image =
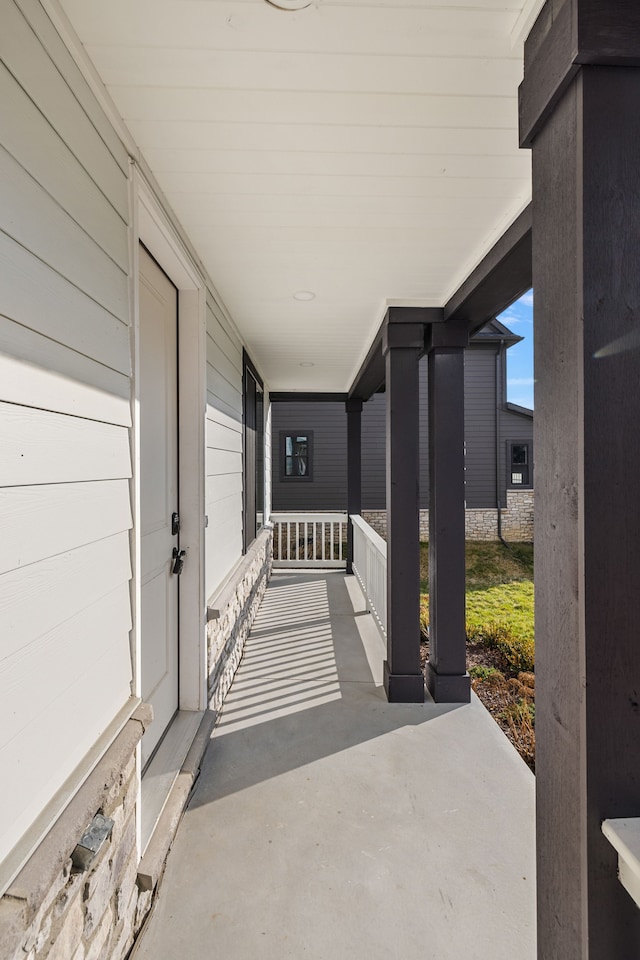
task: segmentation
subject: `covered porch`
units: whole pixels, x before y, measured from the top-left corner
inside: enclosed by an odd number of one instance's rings
[[[474,695],[470,705],[388,704],[382,683],[383,643],[355,578],[342,572],[281,570],[274,573],[248,639],[242,661],[201,764],[200,777],[177,834],[155,908],[133,955],[136,960],[195,960],[212,954],[242,960],[256,952],[269,960],[340,957],[362,960],[387,956],[452,960],[471,955],[476,960],[534,960],[535,944],[534,777]]]

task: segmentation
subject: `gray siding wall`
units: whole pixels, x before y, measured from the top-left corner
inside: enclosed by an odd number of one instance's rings
[[[500,443],[501,473],[504,485],[502,492],[503,504],[506,504],[507,457],[510,442],[528,442],[530,446],[530,453],[533,459],[535,454],[533,447],[533,418],[525,414],[521,414],[503,407],[500,412]],[[532,473],[533,482],[535,482],[535,477]],[[515,487],[509,489],[523,489]]]
[[[346,414],[342,403],[278,403],[273,404],[272,422],[274,451],[272,478],[274,511],[346,510]],[[496,368],[497,344],[475,344],[465,352],[466,501],[469,508],[487,508],[496,506]],[[386,429],[386,395],[378,394],[364,405],[362,417],[362,485],[363,509],[378,510],[386,507],[385,435]],[[314,432],[313,477],[311,481],[283,481],[279,442],[280,431],[310,431]],[[501,494],[506,501],[506,440],[528,440],[532,435],[532,418],[504,409],[501,403],[500,418]],[[425,357],[420,364],[420,506],[428,509],[428,422],[427,361]],[[497,388],[500,396],[503,384],[499,381]],[[498,379],[504,378],[501,370]]]
[[[272,470],[273,488],[273,511],[346,510],[347,494],[346,455],[346,416],[344,403],[294,403],[272,403],[272,439],[273,453]],[[280,433],[281,429],[293,434],[313,432],[312,479],[283,479],[283,467],[280,450]]]
[[[483,508],[496,506],[496,349],[495,345],[484,345],[468,349],[465,353],[465,432],[466,454],[466,502],[468,508]]]

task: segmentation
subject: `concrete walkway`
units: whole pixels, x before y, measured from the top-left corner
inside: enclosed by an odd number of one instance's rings
[[[532,960],[535,956],[534,854],[534,777],[477,700],[464,707],[387,704],[381,684],[382,644],[355,581],[341,573],[293,574],[286,572],[273,577],[249,639],[246,652],[203,761],[201,775],[172,849],[154,912],[134,954],[136,960],[250,960],[343,960],[464,960]]]

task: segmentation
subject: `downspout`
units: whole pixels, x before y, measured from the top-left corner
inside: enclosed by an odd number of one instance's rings
[[[500,424],[500,413],[502,401],[502,380],[501,376],[505,346],[504,338],[501,338],[496,358],[495,391],[495,436],[496,440],[495,451],[496,489],[497,531],[499,540],[505,547],[509,547],[502,534],[502,509],[500,493],[501,489],[501,471],[500,467],[501,449]]]

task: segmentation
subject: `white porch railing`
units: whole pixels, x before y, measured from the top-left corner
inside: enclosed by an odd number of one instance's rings
[[[387,544],[380,535],[358,515],[351,515],[353,527],[353,571],[361,585],[366,599],[382,637],[386,639],[387,603],[387,585],[386,580],[387,558]]]
[[[278,568],[301,567],[346,568],[347,540],[347,514],[340,513],[273,513],[270,518],[274,528],[273,546],[274,567]]]

